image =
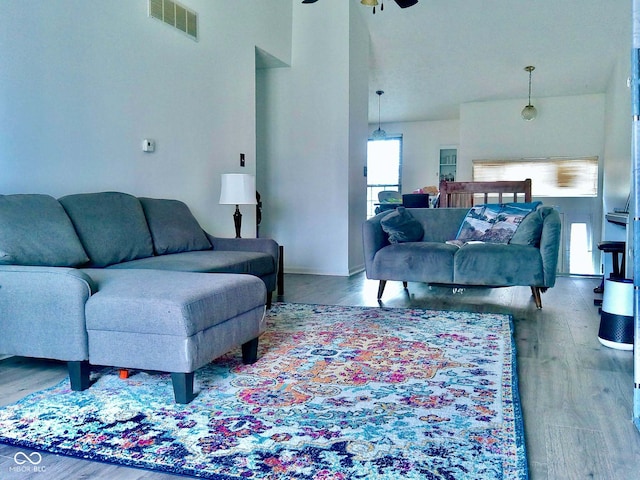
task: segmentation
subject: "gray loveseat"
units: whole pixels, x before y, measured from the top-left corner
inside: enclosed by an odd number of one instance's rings
[[[458,286],[482,286],[491,287],[514,286],[530,286],[537,307],[542,308],[540,293],[555,285],[560,239],[560,220],[558,212],[554,208],[541,206],[537,210],[526,216],[508,244],[484,243],[466,244],[461,247],[445,243],[456,238],[462,222],[470,210],[466,208],[406,209],[422,226],[424,233],[420,241],[390,243],[388,234],[383,230],[381,222],[390,212],[382,213],[364,222],[363,233],[365,264],[367,278],[380,281],[377,299],[381,299],[386,282],[390,280],[405,282],[409,281]]]
[[[202,229],[185,204],[175,200],[139,198],[118,191],[64,196],[58,200],[46,194],[0,195],[0,353],[68,361],[72,390],[83,390],[89,386],[90,364],[171,372],[176,401],[187,404],[193,397],[193,371],[241,344],[245,363],[256,361],[257,339],[264,330],[265,307],[277,285],[278,245],[271,239],[228,239],[211,236]]]

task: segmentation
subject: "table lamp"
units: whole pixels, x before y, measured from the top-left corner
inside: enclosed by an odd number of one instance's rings
[[[236,205],[236,209],[233,216],[236,233],[236,238],[240,238],[242,214],[239,209],[239,205],[256,205],[256,199],[255,176],[248,174],[221,174],[221,187],[220,204],[225,204]]]

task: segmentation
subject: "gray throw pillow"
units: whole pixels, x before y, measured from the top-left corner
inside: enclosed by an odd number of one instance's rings
[[[138,199],[131,195],[118,192],[103,192],[99,193],[78,194],[66,196],[59,199],[71,220],[82,243],[91,260],[91,265],[97,267],[104,267],[113,264],[145,257],[153,256],[153,247],[152,240],[142,207]]]
[[[143,208],[152,237],[155,251],[157,255],[190,251],[208,250],[212,248],[211,244],[201,227],[185,203],[175,200],[144,198],[139,198]]]
[[[544,219],[543,216],[543,208],[538,208],[538,209],[528,214],[518,226],[509,243],[511,244],[526,245],[539,246],[542,233]]]
[[[393,244],[405,242],[414,242],[422,240],[424,234],[424,230],[421,223],[412,216],[406,208],[398,206],[395,210],[387,215],[380,221],[383,231],[388,234],[389,242]]]
[[[0,195],[0,264],[74,267],[87,263],[89,259],[78,237],[70,220],[57,200],[51,196],[39,194],[17,194],[15,195]]]

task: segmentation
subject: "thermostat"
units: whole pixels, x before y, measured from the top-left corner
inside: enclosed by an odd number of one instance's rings
[[[150,153],[155,151],[155,141],[151,139],[144,139],[142,145],[142,151]]]

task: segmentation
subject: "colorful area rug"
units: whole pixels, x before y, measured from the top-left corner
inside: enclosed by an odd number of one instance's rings
[[[445,312],[413,309],[373,308],[286,304],[276,304],[268,313],[268,332],[261,338],[259,362],[243,366],[239,349],[196,371],[200,393],[190,405],[175,405],[170,378],[167,374],[137,372],[123,381],[114,369],[98,371],[95,385],[83,392],[70,392],[67,381],[0,409],[0,442],[88,459],[205,478],[294,479],[523,479],[528,478],[521,411],[518,394],[511,318],[506,315]]]

